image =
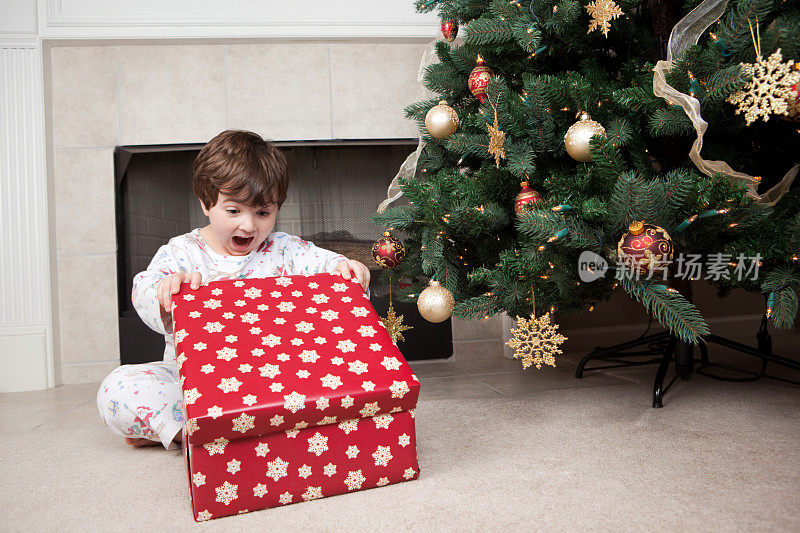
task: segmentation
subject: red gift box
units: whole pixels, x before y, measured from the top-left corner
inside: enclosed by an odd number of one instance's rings
[[[394,482],[415,478],[418,472],[412,411],[417,403],[419,384],[357,282],[331,274],[274,278],[218,281],[192,291],[186,284],[174,299],[176,306],[173,312],[177,358],[184,395],[185,425],[184,435],[191,478],[203,474],[208,485],[191,483],[194,510],[197,520],[288,503],[280,494],[292,495],[291,502]],[[288,468],[310,468],[275,479],[264,477],[266,463],[281,455]],[[390,469],[376,458],[373,464],[347,456],[352,447],[392,457]],[[317,476],[329,462],[338,473]],[[253,455],[256,446],[272,451]],[[231,475],[231,460],[241,469]],[[239,487],[247,487],[248,497],[242,496]]]
[[[355,419],[345,422],[230,441],[224,439],[203,445],[187,445],[190,486],[193,514],[198,521],[298,502],[415,479],[419,472],[416,453],[413,410],[363,419]]]

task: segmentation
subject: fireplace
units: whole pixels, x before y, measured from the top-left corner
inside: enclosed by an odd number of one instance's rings
[[[313,142],[276,142],[288,160],[290,186],[287,198],[279,213],[275,229],[299,236],[372,267],[371,247],[381,232],[370,220],[375,208],[386,197],[386,186],[408,154],[416,148],[416,141],[400,140]],[[191,182],[192,164],[202,145],[120,146],[115,151],[115,185],[120,354],[122,365],[160,360],[163,352],[163,337],[148,328],[139,318],[130,300],[133,276],[146,268],[159,247],[175,236],[208,224],[198,200],[193,196]],[[395,308],[414,329],[403,334],[406,340],[399,345],[407,359],[448,358],[453,352],[451,320],[436,324],[428,323],[420,317],[414,305],[394,301]],[[371,301],[380,315],[385,316],[388,306],[388,287],[381,283],[377,268],[372,272]]]

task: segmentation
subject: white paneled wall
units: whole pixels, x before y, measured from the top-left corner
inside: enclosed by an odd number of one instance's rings
[[[43,99],[40,49],[36,41],[26,43],[0,42],[0,367],[0,392],[46,388],[53,385],[51,357],[50,284],[48,233],[47,186],[44,155]]]

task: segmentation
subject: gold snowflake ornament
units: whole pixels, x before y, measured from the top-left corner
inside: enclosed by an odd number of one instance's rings
[[[557,333],[558,325],[550,322],[550,314],[549,312],[538,318],[532,315],[529,319],[517,316],[517,328],[510,331],[514,337],[505,344],[515,350],[514,358],[521,359],[524,370],[533,365],[540,370],[543,364],[555,367],[555,356],[563,353],[559,346],[568,338]]]
[[[389,333],[392,340],[396,345],[398,341],[405,341],[402,331],[414,329],[410,326],[402,324],[404,317],[403,315],[396,315],[391,301],[390,303],[386,318],[380,318]]]
[[[606,38],[610,27],[610,21],[624,14],[620,7],[612,0],[596,0],[589,3],[585,8],[592,19],[588,29],[587,34],[599,28]]]
[[[498,119],[495,113],[494,126],[487,124],[490,137],[490,143],[488,149],[489,154],[495,156],[496,166],[499,169],[501,158],[505,159],[506,157],[504,146],[505,137],[505,133],[499,129]]]
[[[781,51],[779,48],[765,61],[759,53],[755,64],[742,63],[742,72],[752,77],[751,81],[741,90],[731,95],[727,101],[732,104],[737,105],[736,114],[744,113],[746,122],[748,126],[760,117],[766,122],[771,114],[788,115],[790,102],[793,97],[792,86],[800,82],[800,71],[793,70],[794,61],[790,60],[783,64]]]

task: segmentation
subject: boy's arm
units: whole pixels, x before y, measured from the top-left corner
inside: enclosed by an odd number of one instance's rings
[[[286,241],[283,248],[285,263],[292,274],[304,274],[331,273],[336,271],[338,264],[342,261],[348,260],[345,256],[319,247],[308,241],[303,240],[298,237],[286,235]]]
[[[369,298],[369,286],[370,274],[367,266],[357,261],[351,260],[340,254],[315,246],[313,243],[291,236],[286,248],[292,250],[294,273],[306,274],[321,273],[340,273],[346,280],[356,276]]]
[[[160,248],[146,270],[136,275],[133,281],[132,302],[138,314],[145,324],[156,332],[166,335],[173,333],[171,313],[166,312],[158,300],[157,288],[160,282],[171,274],[185,271],[175,254],[175,248],[169,245],[165,245]]]
[[[149,327],[160,334],[165,335],[172,333],[172,322],[171,317],[165,313],[162,314],[162,308],[156,296],[156,290],[159,282],[167,275],[146,270],[136,275],[133,282],[132,299],[133,305],[143,322]]]
[[[287,241],[284,248],[284,256],[287,260],[287,265],[292,273],[299,274],[331,273],[338,272],[346,279],[355,276],[361,283],[368,298],[369,296],[369,280],[370,276],[368,267],[356,261],[349,260],[341,254],[317,247],[312,243],[293,236],[287,236]]]

